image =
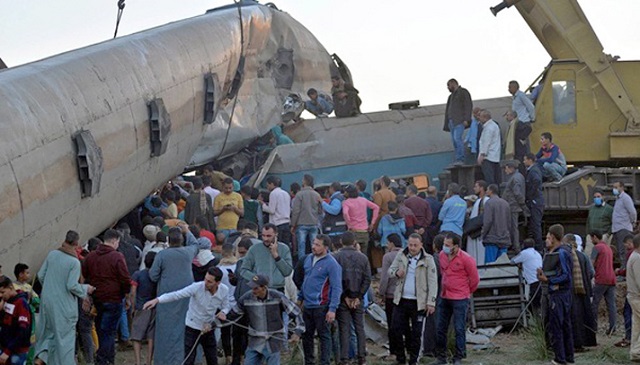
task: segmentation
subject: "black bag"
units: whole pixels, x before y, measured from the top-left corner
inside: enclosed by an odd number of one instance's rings
[[[484,199],[481,199],[479,207],[479,215],[473,218],[469,219],[464,223],[463,230],[463,234],[473,239],[477,239],[481,234],[483,223],[483,209]]]
[[[463,231],[465,235],[473,239],[477,239],[481,234],[483,223],[483,214],[477,216],[466,221],[463,227]]]

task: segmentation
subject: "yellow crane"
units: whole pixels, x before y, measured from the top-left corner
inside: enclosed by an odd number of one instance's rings
[[[554,135],[554,140],[562,149],[569,162],[577,164],[593,164],[601,166],[636,166],[640,159],[640,112],[637,104],[640,99],[640,61],[619,61],[617,56],[612,56],[603,52],[603,47],[580,6],[576,0],[506,0],[491,9],[494,15],[506,8],[514,6],[553,59],[539,78],[540,93],[536,101],[536,122],[533,126],[532,139],[548,130]]]

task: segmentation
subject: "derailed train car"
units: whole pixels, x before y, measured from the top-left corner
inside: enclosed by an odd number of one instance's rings
[[[56,247],[68,229],[77,230],[85,238],[98,234],[134,207],[159,185],[185,170],[185,166],[200,165],[235,153],[280,122],[283,102],[287,95],[304,93],[309,87],[328,89],[333,66],[330,55],[309,31],[287,14],[272,7],[245,1],[242,5],[217,9],[206,14],[62,54],[0,72],[0,230],[2,237],[0,252],[3,262],[29,262],[37,267],[49,250]]]

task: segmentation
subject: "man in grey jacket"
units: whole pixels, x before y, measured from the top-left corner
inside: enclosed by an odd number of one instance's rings
[[[511,214],[511,223],[510,236],[516,253],[519,253],[520,249],[518,222],[520,214],[527,211],[526,205],[525,192],[525,179],[518,169],[518,161],[514,160],[509,160],[504,163],[504,167],[507,178],[506,186],[502,197],[509,203]]]
[[[304,174],[302,182],[302,189],[298,192],[293,200],[292,205],[291,228],[292,234],[295,234],[297,245],[298,260],[302,260],[310,249],[313,242],[318,233],[318,227],[322,213],[322,198],[314,189],[314,179],[312,175]]]
[[[397,363],[404,364],[406,360],[405,353],[405,347],[409,356],[409,365],[417,364],[421,341],[421,333],[425,316],[434,315],[438,288],[436,266],[432,256],[426,253],[423,248],[421,235],[414,233],[409,236],[407,247],[396,256],[388,272],[390,276],[399,278],[394,295],[394,302],[396,306],[393,317],[394,332],[399,338],[400,347],[396,357]]]
[[[624,190],[624,185],[622,181],[618,181],[613,183],[613,193],[616,198],[613,211],[612,220],[612,226],[613,238],[615,242],[618,255],[622,267],[626,267],[626,252],[624,248],[624,238],[628,235],[632,234],[634,225],[637,219],[637,212],[635,208],[633,200]]]
[[[485,264],[495,262],[498,257],[504,253],[511,244],[510,239],[511,215],[509,204],[498,195],[498,185],[492,184],[487,187],[487,195],[489,199],[484,206],[483,225],[481,234],[483,243],[485,247]]]
[[[402,251],[402,240],[398,234],[392,233],[387,238],[387,246],[388,252],[383,256],[381,276],[378,291],[379,296],[384,297],[383,301],[384,305],[387,322],[389,345],[389,351],[391,355],[398,356],[400,345],[398,340],[398,336],[392,325],[393,321],[393,315],[395,308],[394,299],[398,278],[395,276],[390,276],[388,272],[397,255]]]

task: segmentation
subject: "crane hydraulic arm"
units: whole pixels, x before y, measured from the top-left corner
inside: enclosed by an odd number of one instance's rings
[[[504,9],[514,5],[549,54],[553,60],[577,60],[587,66],[627,120],[626,131],[631,132],[640,132],[640,112],[634,104],[620,76],[612,66],[615,59],[603,52],[603,47],[580,6],[576,0],[557,1],[553,0],[506,0],[491,9],[494,15]]]

